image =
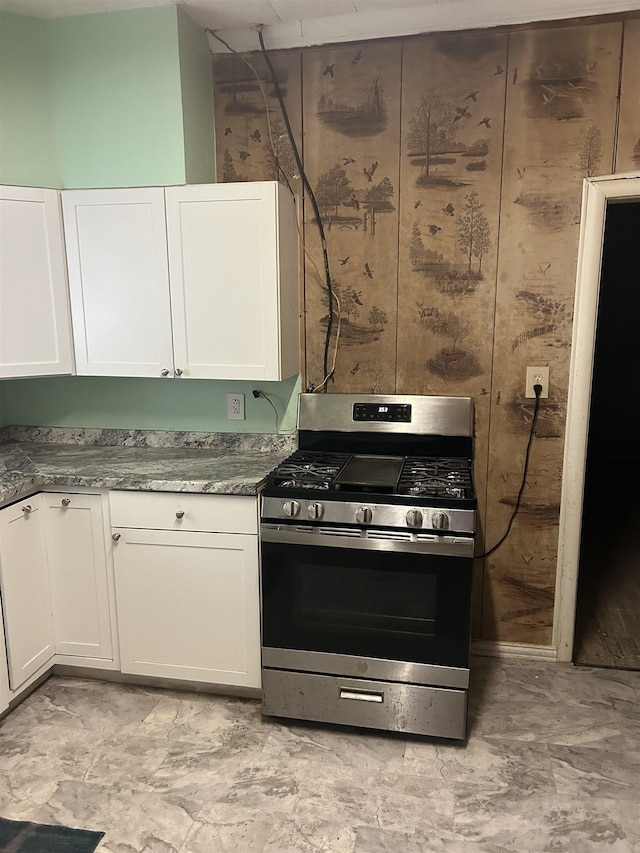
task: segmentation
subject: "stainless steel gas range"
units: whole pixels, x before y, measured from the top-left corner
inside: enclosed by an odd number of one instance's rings
[[[268,475],[261,499],[261,582],[263,714],[460,739],[466,738],[472,574],[476,502],[472,479],[473,400],[467,397],[319,394],[301,394],[298,411],[299,449]]]

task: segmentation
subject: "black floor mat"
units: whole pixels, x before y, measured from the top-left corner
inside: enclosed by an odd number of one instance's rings
[[[0,852],[5,853],[93,853],[105,833],[86,830],[76,829],[60,826],[44,825],[21,821],[13,821],[0,818]]]

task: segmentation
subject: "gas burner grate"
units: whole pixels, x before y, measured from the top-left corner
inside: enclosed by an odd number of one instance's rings
[[[309,451],[297,451],[276,467],[270,476],[271,484],[286,488],[311,489],[328,490],[336,476],[349,458],[348,454],[339,454]]]
[[[445,497],[455,499],[473,497],[470,460],[457,457],[407,457],[398,486],[398,494],[429,497]]]

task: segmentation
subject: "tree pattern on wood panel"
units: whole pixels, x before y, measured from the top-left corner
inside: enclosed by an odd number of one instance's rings
[[[476,429],[474,473],[481,520],[484,514],[488,435],[488,411],[492,353],[502,137],[508,40],[506,35],[476,33],[457,36],[431,36],[405,41],[403,53],[402,132],[400,196],[398,344],[398,390],[407,393],[464,394],[474,396]],[[474,579],[474,630],[478,634],[482,596],[482,564],[478,564]]]
[[[479,500],[479,540],[490,547],[504,531],[520,485],[534,402],[523,397],[526,365],[550,364],[551,397],[542,401],[522,508],[507,542],[475,572],[474,635],[544,645],[550,642],[557,554],[558,521],[582,178],[612,172],[622,22],[495,32],[488,31],[307,49],[274,56],[299,139],[311,183],[316,188],[342,320],[335,376],[328,391],[470,394],[476,406],[475,477]],[[219,178],[266,179],[274,176],[261,90],[229,56],[215,60],[216,128]],[[329,308],[316,222],[307,199],[305,203],[306,381],[320,382]],[[640,139],[638,93],[640,86],[640,19],[626,21],[617,169],[639,171],[633,150]],[[259,56],[253,55],[270,104],[271,126],[283,149],[278,158],[300,192],[272,91]]]
[[[213,62],[215,131],[216,135],[217,180],[223,182],[277,180],[288,185],[298,199],[298,214],[300,218],[302,184],[272,78],[261,53],[244,55],[226,54],[215,56]],[[301,57],[298,51],[275,52],[270,55],[281,90],[298,150],[301,150],[302,138],[301,109]],[[302,316],[304,316],[304,282],[300,280],[300,303]],[[305,348],[305,329],[302,323],[300,331],[301,349]]]
[[[506,543],[486,562],[484,589],[484,636],[501,640],[551,643],[558,534],[558,521],[576,267],[583,177],[612,170],[618,74],[621,45],[621,23],[514,32],[510,37],[508,75],[518,66],[518,85],[507,88],[500,230],[500,246],[490,422],[486,540],[490,545],[500,537],[512,512],[521,481],[524,454],[535,402],[524,397],[526,365],[550,365],[550,398],[542,400],[528,477],[519,514]]]
[[[214,99],[216,134],[217,176],[219,181],[226,182],[265,180],[276,180],[290,184],[296,194],[300,191],[299,175],[271,76],[261,54],[222,54],[214,57]],[[272,58],[278,82],[281,88],[298,144],[301,138],[300,115],[300,54],[296,52],[275,52]]]
[[[502,128],[507,37],[482,34],[406,41],[404,49],[400,252],[399,379],[402,390],[441,392],[455,385],[456,393],[477,393],[488,387],[491,344],[485,333],[493,312]]]
[[[624,21],[624,45],[621,85],[619,132],[617,143],[616,172],[631,172],[640,173],[640,18]]]
[[[326,237],[330,269],[333,281],[335,317],[330,344],[332,355],[338,338],[337,358],[329,389],[335,391],[391,392],[395,390],[396,304],[397,278],[397,194],[398,190],[401,45],[397,42],[365,46],[315,49],[305,53],[303,67],[304,141],[306,173],[314,189]],[[317,223],[309,204],[305,206],[305,240],[310,257],[306,264],[307,298],[307,380],[313,387],[323,380],[322,356],[325,348],[329,317],[328,295],[323,279]]]

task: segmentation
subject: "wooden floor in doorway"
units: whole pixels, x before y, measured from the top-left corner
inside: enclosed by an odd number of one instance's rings
[[[631,465],[632,475],[620,477],[619,471],[629,471],[629,463],[622,459],[613,468],[609,459],[606,463],[593,463],[588,466],[583,515],[583,529],[580,560],[574,650],[574,663],[578,664],[640,670],[640,495],[628,495],[638,481],[637,462]],[[617,496],[611,482],[626,485]]]

